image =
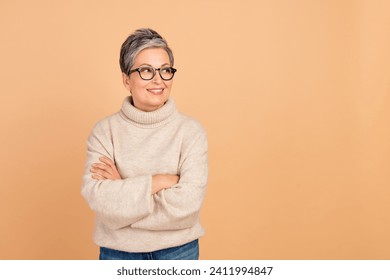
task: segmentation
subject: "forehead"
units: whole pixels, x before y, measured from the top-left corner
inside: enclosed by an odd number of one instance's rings
[[[134,64],[136,67],[143,64],[148,64],[153,66],[158,67],[165,64],[170,64],[168,53],[162,48],[147,48],[138,53],[136,57],[135,56]]]

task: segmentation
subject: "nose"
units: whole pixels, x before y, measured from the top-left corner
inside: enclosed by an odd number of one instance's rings
[[[152,80],[152,82],[158,84],[162,82],[163,81],[160,75],[159,69],[157,70],[156,70],[155,74]]]

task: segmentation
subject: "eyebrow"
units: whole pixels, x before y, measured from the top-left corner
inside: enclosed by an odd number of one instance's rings
[[[139,66],[138,67],[146,66],[150,66],[150,67],[154,68],[152,65],[145,63],[143,64],[142,64]],[[170,64],[169,63],[165,63],[163,64],[159,67],[170,66]]]

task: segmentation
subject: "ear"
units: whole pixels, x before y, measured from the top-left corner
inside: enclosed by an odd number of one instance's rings
[[[122,73],[123,84],[127,90],[131,92],[131,85],[130,76],[125,74],[126,73]]]

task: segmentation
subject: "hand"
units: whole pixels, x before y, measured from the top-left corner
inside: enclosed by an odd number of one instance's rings
[[[93,179],[102,180],[109,179],[114,180],[118,180],[122,179],[113,161],[110,159],[104,156],[103,156],[98,159],[102,162],[100,163],[96,163],[92,164],[92,167],[90,171],[93,173],[92,176]]]
[[[162,190],[162,189],[166,189],[170,188],[174,185],[178,183],[180,177],[178,175],[162,174],[158,174],[153,176],[152,177],[152,194],[154,194]]]

